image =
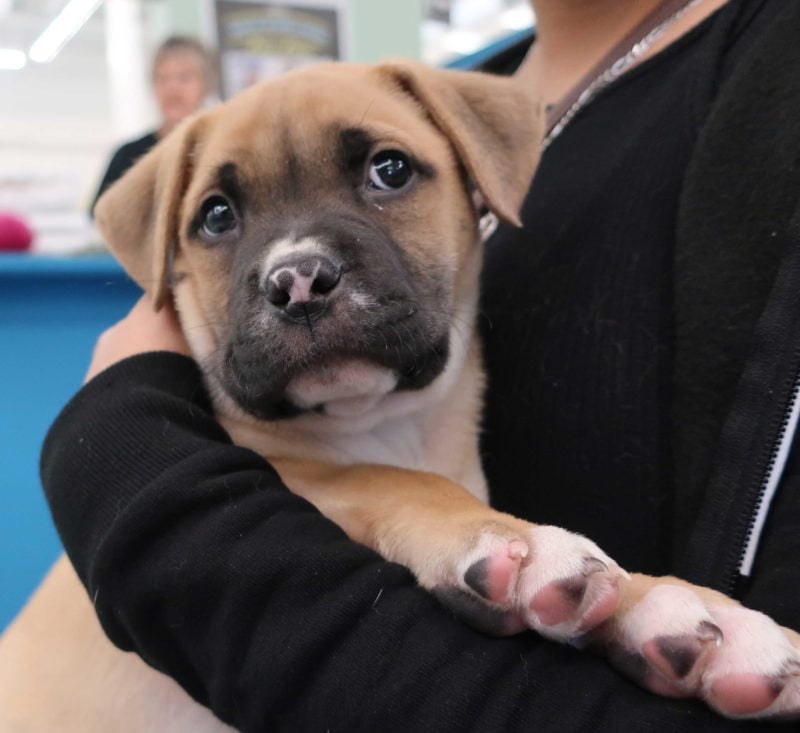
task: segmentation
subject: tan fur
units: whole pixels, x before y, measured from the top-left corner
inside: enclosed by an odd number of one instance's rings
[[[517,530],[522,535],[530,525],[512,516],[495,511],[464,490],[462,486],[446,479],[440,475],[384,466],[341,466],[296,459],[279,459],[273,462],[283,479],[291,483],[292,490],[306,498],[347,532],[355,540],[374,548],[386,557],[415,568],[423,585],[430,587],[440,579],[438,563],[444,559],[464,555],[488,524],[495,523],[505,532]]]

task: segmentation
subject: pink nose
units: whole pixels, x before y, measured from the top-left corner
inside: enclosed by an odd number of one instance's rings
[[[265,287],[267,300],[276,307],[283,309],[290,317],[317,315],[324,309],[327,297],[337,286],[341,277],[341,268],[325,257],[321,256],[306,257],[286,260],[275,265],[267,277]]]

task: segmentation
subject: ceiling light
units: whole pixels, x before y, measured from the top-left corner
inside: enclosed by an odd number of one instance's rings
[[[23,51],[15,49],[6,49],[0,48],[0,70],[18,70],[23,68],[26,64],[26,56]]]
[[[69,0],[62,10],[47,27],[31,46],[28,54],[31,60],[40,63],[44,63],[52,61],[63,47],[83,26],[101,4],[102,0]]]

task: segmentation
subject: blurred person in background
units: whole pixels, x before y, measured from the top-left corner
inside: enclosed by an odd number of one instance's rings
[[[166,39],[158,48],[153,59],[152,74],[153,89],[161,119],[158,129],[147,133],[142,137],[124,144],[116,150],[110,161],[91,206],[92,211],[101,194],[183,119],[200,109],[208,95],[213,93],[215,76],[212,55],[198,40],[190,37],[173,36]]]

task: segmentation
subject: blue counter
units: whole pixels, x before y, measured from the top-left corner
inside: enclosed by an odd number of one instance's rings
[[[139,291],[109,255],[78,256],[69,258],[28,255],[0,254],[0,477],[0,629],[4,628],[18,611],[60,551],[60,545],[44,501],[38,475],[38,456],[43,437],[56,414],[81,384],[97,334],[124,315],[139,295]]]

